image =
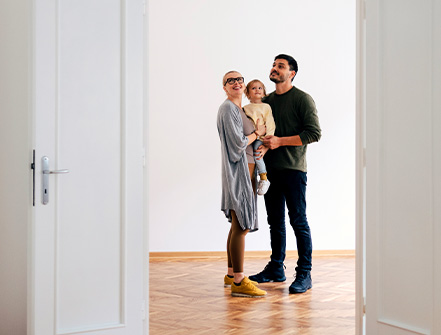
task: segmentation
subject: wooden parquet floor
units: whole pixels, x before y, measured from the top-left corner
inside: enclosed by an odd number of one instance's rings
[[[268,292],[267,297],[258,299],[231,297],[229,288],[223,288],[223,278],[226,272],[226,259],[221,257],[201,258],[186,258],[150,259],[150,299],[149,303],[150,317],[150,335],[178,335],[182,334],[203,335],[231,334],[238,335],[292,335],[355,335],[355,256],[340,256],[330,257],[320,256],[313,258],[313,269],[312,274],[313,288],[306,293],[293,295],[288,293],[288,288],[292,281],[296,260],[286,260],[287,281],[283,283],[267,283],[258,285]],[[267,262],[267,258],[253,258],[245,259],[245,274],[249,275],[261,271]]]

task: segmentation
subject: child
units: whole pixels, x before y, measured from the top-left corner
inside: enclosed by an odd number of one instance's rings
[[[266,125],[266,133],[263,137],[267,135],[274,135],[275,129],[275,124],[270,105],[262,102],[262,98],[266,96],[266,92],[264,84],[260,81],[255,79],[249,82],[245,89],[245,93],[248,99],[251,103],[243,107],[246,114],[249,117],[256,123],[258,119]],[[265,164],[262,157],[261,159],[255,159],[257,171],[260,177],[257,193],[260,195],[264,195],[267,191],[270,185],[270,183],[267,178],[267,173]],[[262,145],[262,141],[258,138],[253,144],[254,152]]]

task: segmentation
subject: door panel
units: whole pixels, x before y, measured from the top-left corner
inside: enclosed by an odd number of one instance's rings
[[[143,10],[141,1],[99,0],[43,0],[35,3],[35,142],[37,162],[44,156],[49,156],[51,170],[70,169],[68,174],[49,176],[49,204],[43,205],[40,198],[42,191],[38,181],[42,174],[41,167],[37,167],[37,197],[33,227],[32,328],[34,334],[71,334],[75,333],[129,335],[143,333],[143,262],[147,256],[143,256],[143,178],[142,94],[143,30]]]
[[[431,106],[431,55],[429,51],[431,46],[431,8],[430,1],[418,4],[412,1],[381,1],[381,23],[382,35],[380,40],[382,71],[380,86],[383,92],[381,103],[381,130],[380,177],[381,225],[379,231],[380,242],[379,252],[387,257],[381,257],[379,272],[381,285],[379,295],[383,317],[423,328],[430,323],[430,314],[428,308],[432,293],[428,287],[421,287],[416,294],[402,294],[414,291],[415,285],[423,275],[426,285],[431,286],[432,249],[431,238],[431,197],[432,167],[430,163],[432,140],[432,133],[426,130],[426,125],[431,124],[432,113]],[[413,67],[408,64],[413,60],[418,61],[418,71],[412,71],[411,77],[408,72]],[[410,139],[405,134],[412,134],[418,138]],[[396,11],[397,6],[403,6],[403,10]],[[413,25],[407,24],[411,17]]]
[[[98,327],[102,325],[117,325],[122,323],[124,293],[122,283],[124,268],[122,251],[126,248],[122,233],[124,229],[123,210],[124,203],[120,191],[125,188],[122,171],[122,159],[126,155],[122,143],[124,111],[121,107],[122,90],[121,83],[121,5],[119,1],[64,0],[59,2],[58,11],[59,18],[58,43],[58,107],[57,111],[58,127],[57,139],[58,167],[67,166],[71,174],[58,177],[57,192],[57,263],[57,298],[58,316],[57,323],[59,330],[86,327]]]
[[[440,185],[437,176],[441,168],[437,159],[438,134],[441,125],[436,120],[441,106],[435,98],[435,78],[440,77],[439,68],[434,46],[440,44],[439,34],[433,34],[440,24],[438,16],[434,14],[436,0],[419,3],[412,1],[391,1],[374,0],[366,2],[366,334],[435,334],[439,332],[434,321],[434,311],[439,310],[435,297],[440,295],[439,274],[433,270],[439,259],[436,247],[441,237],[437,228],[437,209],[440,205],[435,196]]]

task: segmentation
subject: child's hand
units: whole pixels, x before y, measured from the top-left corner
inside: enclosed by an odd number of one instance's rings
[[[260,124],[260,119],[257,119],[256,122],[256,131],[255,131],[258,135],[262,136],[265,135],[266,131],[266,126],[264,124]]]

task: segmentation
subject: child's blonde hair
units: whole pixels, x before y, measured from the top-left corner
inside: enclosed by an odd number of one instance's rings
[[[253,79],[255,80],[250,81],[247,85],[244,92],[248,99],[249,97],[249,91],[251,86],[255,83],[260,83],[262,85],[263,91],[264,96],[267,96],[265,85],[259,80],[257,79]]]

